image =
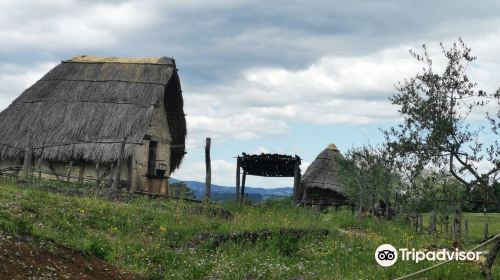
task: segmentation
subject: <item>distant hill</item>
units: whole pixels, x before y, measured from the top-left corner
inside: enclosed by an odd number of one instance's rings
[[[289,187],[277,188],[260,188],[245,186],[245,192],[251,200],[257,202],[268,199],[274,197],[286,197],[292,195],[293,189]],[[215,201],[221,201],[225,200],[234,199],[235,191],[235,187],[222,186],[211,184],[212,199]],[[196,199],[202,199],[204,194],[205,186],[205,182],[191,181],[183,181],[196,195]],[[169,181],[172,183],[181,182],[181,180],[171,178]]]

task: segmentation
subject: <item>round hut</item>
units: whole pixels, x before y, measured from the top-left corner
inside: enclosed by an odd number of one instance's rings
[[[338,160],[343,157],[336,145],[331,144],[320,153],[307,169],[301,180],[301,186],[299,195],[304,203],[309,203],[325,205],[337,205],[347,203],[347,196],[344,187],[338,182],[337,177]]]

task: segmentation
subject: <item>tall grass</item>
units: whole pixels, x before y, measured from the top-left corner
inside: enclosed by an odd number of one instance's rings
[[[231,203],[223,205],[206,205],[174,200],[153,200],[139,196],[124,202],[110,201],[96,197],[79,197],[47,192],[33,188],[16,186],[13,182],[1,181],[0,186],[0,229],[18,234],[28,234],[41,239],[50,239],[78,250],[82,250],[151,279],[353,279],[385,279],[403,275],[433,264],[429,262],[399,262],[387,269],[377,265],[374,259],[374,251],[380,244],[389,243],[396,247],[423,248],[449,246],[449,241],[432,239],[425,235],[418,235],[403,223],[369,218],[357,219],[347,211],[317,213],[309,209],[292,207],[290,200],[270,201],[258,206],[238,206]],[[276,232],[285,228],[304,229],[325,229],[329,231],[328,236],[309,235],[299,238],[287,235],[276,234],[256,242],[224,242],[217,246],[206,246],[205,242],[191,244],[199,235],[205,233],[224,233],[267,230]],[[456,262],[437,269],[426,275],[427,279],[476,279],[480,277],[479,265],[475,263]],[[214,209],[230,211],[234,218],[228,219],[214,214]]]

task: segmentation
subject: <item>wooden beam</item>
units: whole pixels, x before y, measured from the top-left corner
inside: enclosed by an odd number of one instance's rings
[[[242,178],[241,192],[241,196],[240,199],[242,204],[244,205],[245,201],[245,192],[246,176],[247,174],[244,170]]]
[[[78,177],[78,182],[83,183],[84,181],[85,167],[85,163],[83,160],[80,164],[79,172]]]
[[[238,155],[237,159],[236,170],[236,195],[235,199],[237,203],[239,203],[240,195],[240,169],[241,159]]]
[[[37,166],[38,174],[38,179],[41,180],[41,172],[42,174],[41,169],[41,165],[42,159],[41,156],[38,160]]]
[[[96,169],[96,186],[99,186],[100,182],[100,174],[99,170],[100,166],[99,167],[99,162],[97,162],[95,167]]]
[[[27,142],[25,147],[24,156],[23,169],[24,177],[27,178],[32,175],[32,166],[33,148],[31,136],[31,132],[29,132]]]
[[[52,173],[52,174],[56,176],[57,180],[61,181],[65,181],[62,179],[64,178],[62,174],[61,175],[60,177],[59,175],[55,170],[51,162],[52,161],[47,160],[48,165],[49,169]]]
[[[205,194],[204,201],[208,203],[210,202],[211,194],[211,161],[210,154],[211,138],[206,137],[205,155],[206,173],[205,190]]]
[[[136,189],[132,190],[133,180],[134,176],[133,175],[134,170],[133,166],[134,162],[133,161],[135,160],[132,154],[128,159],[127,162],[127,168],[128,172],[127,177],[128,182],[130,183],[128,189],[129,192],[136,191],[134,190]]]
[[[299,198],[300,179],[301,179],[300,169],[300,165],[301,163],[300,158],[297,157],[297,160],[295,161],[294,174],[294,178],[293,197],[294,203],[297,203]]]
[[[69,182],[70,182],[71,173],[72,171],[73,161],[70,161],[69,165],[68,170],[66,181]]]
[[[120,177],[121,169],[121,167],[124,155],[127,137],[124,137],[121,143],[119,154],[119,155],[116,168],[117,168],[113,182],[112,188],[114,189],[118,189]]]
[[[113,172],[115,168],[114,163],[112,163],[109,169],[109,175],[108,182],[108,186],[111,187],[112,185],[113,179],[112,181],[113,176]]]

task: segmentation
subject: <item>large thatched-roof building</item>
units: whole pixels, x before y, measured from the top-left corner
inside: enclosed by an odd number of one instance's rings
[[[316,204],[333,205],[343,204],[347,202],[347,196],[344,188],[337,178],[338,161],[343,158],[340,152],[334,144],[330,144],[327,148],[323,150],[309,166],[301,179],[301,185],[299,197],[302,197],[303,201]]]
[[[116,164],[122,154],[125,162],[121,165],[120,182],[127,183],[133,189],[141,189],[148,176],[156,176],[156,169],[164,169],[167,176],[179,166],[185,153],[186,122],[183,107],[183,101],[180,83],[174,59],[164,57],[140,59],[108,58],[81,56],[63,62],[26,90],[6,109],[0,113],[0,170],[21,165],[26,152],[32,150],[33,165],[47,174],[59,178],[68,172],[68,166],[77,170],[71,171],[81,179],[96,178],[103,180],[115,172]]]

